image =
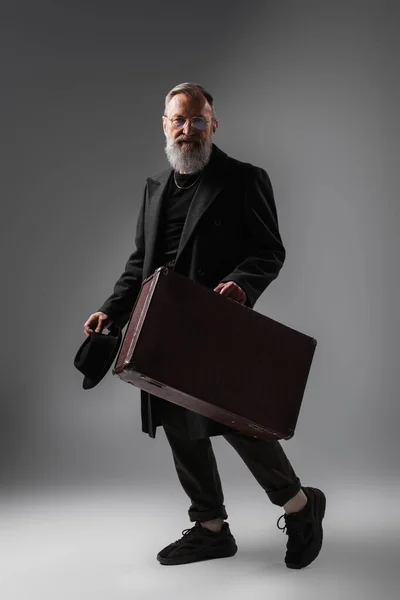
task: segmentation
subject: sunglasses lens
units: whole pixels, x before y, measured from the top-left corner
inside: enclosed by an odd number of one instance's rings
[[[204,119],[195,117],[191,120],[193,127],[197,129],[198,130],[204,131],[207,127],[207,123]],[[186,122],[186,120],[182,118],[176,118],[172,120],[172,125],[174,129],[180,129],[184,127]]]
[[[186,119],[173,119],[172,124],[175,129],[178,129],[184,127],[186,121],[184,120]]]
[[[194,127],[199,130],[205,130],[207,126],[207,124],[203,119],[199,118],[194,118],[192,121]]]

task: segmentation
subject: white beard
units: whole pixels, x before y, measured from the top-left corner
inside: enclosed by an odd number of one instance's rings
[[[165,151],[168,160],[172,168],[179,172],[184,172],[188,173],[197,171],[203,168],[208,163],[212,149],[212,140],[211,136],[205,140],[185,144],[180,141],[186,137],[184,136],[174,139],[166,135],[166,142]]]

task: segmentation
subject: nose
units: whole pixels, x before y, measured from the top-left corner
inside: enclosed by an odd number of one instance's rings
[[[182,132],[186,134],[184,135],[190,134],[188,133],[194,129],[192,123],[193,122],[189,119],[187,119],[183,128]]]

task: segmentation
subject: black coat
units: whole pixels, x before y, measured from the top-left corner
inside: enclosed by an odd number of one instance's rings
[[[182,233],[174,267],[176,271],[212,289],[221,282],[234,281],[244,290],[247,296],[246,306],[252,308],[261,294],[278,275],[285,259],[286,253],[279,233],[277,213],[270,179],[264,169],[232,158],[213,144],[212,153],[189,209]],[[142,281],[151,275],[157,267],[161,266],[158,245],[158,232],[161,225],[161,206],[172,167],[155,176],[147,179],[136,227],[135,249],[126,263],[125,270],[116,283],[112,294],[98,310],[108,314],[114,321],[122,326],[126,325],[140,290]],[[190,438],[197,439],[234,431],[230,428],[187,409],[187,419]],[[157,426],[161,425],[157,411],[158,397],[141,389],[142,431],[155,439]]]

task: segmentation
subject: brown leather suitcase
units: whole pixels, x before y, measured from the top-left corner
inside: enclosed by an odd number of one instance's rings
[[[124,381],[164,399],[179,405],[246,434],[268,440],[289,439],[293,437],[317,341],[313,338],[282,324],[212,290],[167,267],[159,267],[151,276],[144,280],[130,319],[112,372]]]

